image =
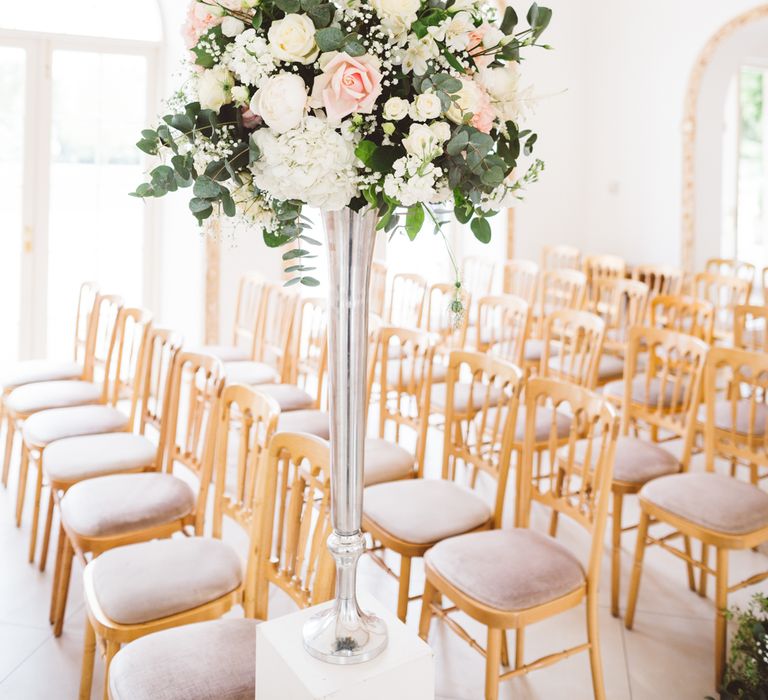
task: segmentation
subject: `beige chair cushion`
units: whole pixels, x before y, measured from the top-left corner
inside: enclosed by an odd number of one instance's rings
[[[212,355],[216,357],[221,361],[225,363],[234,362],[247,361],[251,360],[251,354],[248,349],[239,346],[221,345],[206,345],[193,349],[193,352],[197,352]]]
[[[725,534],[736,535],[750,533],[768,525],[768,494],[757,487],[730,477],[713,473],[686,473],[655,479],[644,486],[640,492],[640,498],[662,509],[696,524]]]
[[[535,440],[538,442],[549,440],[552,421],[552,413],[551,409],[545,408],[538,408],[536,412],[535,431]],[[556,410],[554,419],[558,438],[567,438],[570,432],[572,421],[572,417]],[[519,443],[525,439],[526,423],[526,413],[525,406],[521,405],[518,409],[515,436],[515,441]]]
[[[24,385],[13,390],[8,396],[5,401],[6,406],[13,412],[21,414],[29,414],[48,409],[100,403],[103,388],[95,383],[76,380],[66,381],[47,381]]]
[[[370,486],[364,490],[364,517],[397,539],[416,544],[428,544],[478,528],[488,522],[491,517],[491,510],[481,498],[471,491],[451,481],[436,479],[409,479]]]
[[[613,479],[617,481],[627,482],[635,484],[643,484],[653,479],[679,472],[681,468],[680,463],[676,457],[658,445],[649,441],[630,436],[623,436],[618,438],[616,445]],[[574,450],[574,458],[577,464],[583,464],[585,458],[588,441],[584,440],[576,443]],[[598,453],[597,445],[593,445],[593,452],[592,456],[593,464],[597,461]],[[567,447],[561,449],[561,454],[567,454]]]
[[[176,627],[142,637],[122,648],[110,664],[109,689],[111,700],[255,700],[256,648],[256,619],[221,619]]]
[[[75,483],[84,479],[154,466],[157,458],[157,446],[145,436],[124,432],[79,436],[67,438],[53,442],[46,449],[43,456],[43,466],[45,472],[51,480],[61,483]]]
[[[524,352],[524,360],[528,362],[536,362],[540,361],[543,354],[544,346],[544,340],[540,339],[530,338],[526,340]]]
[[[330,421],[329,414],[324,411],[310,409],[312,410],[300,410],[281,413],[278,419],[277,430],[281,432],[291,432],[308,433],[326,440],[330,440]]]
[[[259,384],[257,390],[275,399],[283,412],[288,412],[307,409],[311,408],[316,401],[310,394],[300,387],[292,384]]]
[[[598,381],[603,382],[613,379],[622,377],[624,372],[624,360],[614,355],[602,354],[598,367]]]
[[[18,363],[4,373],[0,380],[0,388],[4,393],[23,385],[41,382],[76,379],[82,375],[83,371],[82,365],[73,361],[54,361],[42,359],[36,359]]]
[[[735,433],[745,435],[751,434],[755,436],[763,436],[768,422],[768,409],[765,404],[756,402],[754,409],[754,419],[750,414],[752,402],[748,399],[742,399],[735,403],[726,399],[715,401],[715,414],[714,418],[716,428],[728,431],[733,431],[735,425]],[[707,405],[700,405],[698,412],[698,420],[705,424],[707,417]],[[734,418],[734,404],[735,406],[735,421]]]
[[[238,361],[234,362],[228,362],[224,364],[226,380],[230,385],[235,383],[248,385],[271,384],[279,381],[280,377],[276,370],[272,367],[264,363],[252,361]]]
[[[413,363],[408,359],[402,361],[395,359],[388,361],[387,370],[387,378],[388,384],[392,387],[397,385],[401,378],[406,387],[411,380],[412,375],[415,371],[415,381],[420,380],[425,363],[422,361],[417,361],[414,369],[412,368]],[[437,383],[444,382],[447,376],[447,366],[440,362],[436,361],[432,363],[432,382]]]
[[[454,389],[454,411],[458,413],[467,413],[470,408],[470,391],[473,390],[474,394],[472,398],[472,403],[475,410],[479,410],[483,408],[486,398],[486,392],[490,395],[490,406],[495,405],[501,396],[501,389],[494,385],[491,388],[489,393],[484,386],[474,386],[468,383],[456,382]],[[432,386],[431,395],[431,406],[433,409],[446,408],[448,384],[438,384]]]
[[[661,383],[658,378],[652,378],[646,391],[647,375],[639,375],[632,380],[631,398],[634,403],[652,406],[657,406],[659,401]],[[674,377],[669,377],[665,382],[665,397],[662,405],[666,408],[672,406],[673,394],[678,402],[682,401],[684,394],[684,385],[677,389]],[[605,395],[621,401],[624,396],[624,379],[607,383],[602,390]]]
[[[187,483],[169,473],[151,473],[116,474],[83,480],[71,487],[65,494],[61,502],[61,517],[69,530],[85,537],[110,537],[176,521],[191,513],[195,504],[195,494]]]
[[[413,475],[415,459],[414,455],[398,445],[382,439],[370,438],[365,440],[364,464],[364,485],[368,486],[408,478]]]
[[[198,537],[180,537],[128,545],[109,550],[93,560],[88,564],[98,605],[114,623],[135,624],[155,620],[191,609],[215,600],[236,589],[242,583],[242,563],[237,553],[228,545],[217,539]]]
[[[29,444],[44,446],[57,440],[76,436],[115,432],[127,429],[129,420],[125,414],[113,407],[101,405],[90,405],[46,410],[36,413],[24,421],[22,433],[25,441]]]
[[[442,541],[425,554],[425,564],[467,595],[481,603],[503,611],[525,610],[557,599],[577,589],[585,583],[585,573],[579,560],[567,549],[554,539],[535,531],[526,529],[513,529],[471,533]]]

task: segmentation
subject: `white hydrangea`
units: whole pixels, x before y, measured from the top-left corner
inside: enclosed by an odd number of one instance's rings
[[[425,162],[422,158],[412,155],[398,159],[393,166],[393,173],[387,175],[384,182],[384,190],[385,194],[399,201],[402,205],[407,207],[420,202],[430,202],[439,201],[442,196],[441,179],[443,174],[441,169],[430,162]]]
[[[276,69],[274,57],[268,49],[267,41],[262,37],[258,36],[255,29],[251,28],[242,32],[227,47],[222,63],[244,84],[259,87]]]
[[[355,141],[347,130],[343,135],[322,119],[311,116],[306,118],[302,126],[278,135],[268,128],[259,129],[253,137],[261,152],[261,158],[251,166],[256,186],[278,200],[300,199],[309,206],[329,211],[337,211],[347,206],[358,190],[358,177],[356,170]]]

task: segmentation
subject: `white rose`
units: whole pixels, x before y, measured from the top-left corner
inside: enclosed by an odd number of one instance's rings
[[[276,133],[283,133],[299,126],[305,117],[308,99],[306,86],[302,78],[296,74],[280,73],[268,79],[254,95],[250,103],[250,109],[255,114],[260,115],[265,123]]]
[[[451,127],[447,122],[441,121],[439,122],[435,122],[429,127],[436,139],[442,143],[447,142],[451,137]]]
[[[224,9],[216,4],[209,4],[205,2],[196,2],[194,6],[194,14],[199,19],[204,19],[209,16],[220,17],[224,14]]]
[[[408,136],[404,138],[402,143],[407,153],[416,156],[425,160],[432,160],[438,153],[438,145],[434,134],[428,126],[421,124],[412,124],[410,128]]]
[[[383,115],[384,119],[392,121],[397,121],[402,119],[408,115],[409,107],[407,100],[399,97],[391,97],[386,102],[383,109]]]
[[[452,102],[451,106],[446,113],[447,118],[457,124],[462,123],[465,114],[469,113],[476,114],[481,108],[483,101],[484,95],[481,88],[471,79],[467,78],[460,78],[462,84],[462,88],[455,96],[456,100]]]
[[[312,63],[318,56],[319,50],[315,41],[315,28],[311,19],[307,15],[287,14],[284,19],[274,22],[269,29],[268,35],[270,52],[277,58],[287,62],[298,62],[306,65]]]
[[[434,93],[425,93],[417,96],[414,102],[411,106],[410,113],[412,119],[416,121],[425,121],[437,118],[442,111],[442,106],[439,98]]]
[[[218,112],[223,105],[232,101],[232,97],[231,90],[234,84],[232,73],[222,66],[217,66],[211,69],[203,71],[200,75],[198,79],[197,87],[199,102],[203,109],[209,109]]]
[[[221,25],[222,35],[229,37],[234,37],[245,31],[245,25],[243,21],[232,16],[228,15],[222,21]]]
[[[418,11],[421,5],[420,0],[371,0],[371,5],[384,26],[396,36],[402,36],[416,20]]]
[[[248,105],[250,97],[248,87],[239,85],[232,88],[231,91],[232,101],[238,106],[243,106]]]
[[[484,86],[499,117],[504,121],[510,120],[514,121],[518,119],[528,106],[529,109],[534,100],[531,89],[520,89],[520,73],[517,63],[509,62],[502,67],[485,69],[479,73],[480,80]]]

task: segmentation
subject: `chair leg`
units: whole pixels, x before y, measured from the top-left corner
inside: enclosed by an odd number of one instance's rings
[[[722,548],[716,548],[716,561],[715,606],[716,610],[715,627],[715,687],[719,688],[722,681],[725,668],[727,637],[727,607],[729,550]]]
[[[516,635],[515,648],[515,669],[521,669],[524,665],[524,653],[525,631],[525,627],[520,627],[515,630]]]
[[[488,633],[486,657],[485,700],[498,700],[499,682],[499,674],[501,661],[502,645],[502,639],[503,629],[488,628]]]
[[[2,484],[5,489],[7,487],[15,435],[15,426],[13,420],[9,415],[6,420],[6,431],[4,457],[2,472]]]
[[[63,557],[64,542],[66,535],[61,525],[59,531],[59,536],[57,542],[56,554],[54,566],[54,576],[51,593],[51,600],[49,614],[49,621],[52,625],[55,620],[55,614],[57,602],[57,597],[60,580]]]
[[[104,683],[103,700],[109,700],[109,672],[112,660],[121,647],[119,642],[109,640],[106,644],[105,666]]]
[[[436,590],[428,579],[425,583],[424,593],[422,599],[422,604],[419,623],[419,628],[418,632],[421,639],[428,641],[429,634],[432,616],[431,606],[434,601],[436,594]]]
[[[698,593],[700,597],[707,597],[708,574],[704,568],[702,568],[700,574],[699,586]],[[709,548],[706,544],[702,542],[701,559],[702,567],[708,566],[709,558]]]
[[[416,454],[418,471],[421,476],[424,472],[425,458],[429,425],[429,415],[425,415],[421,417]]]
[[[34,562],[35,555],[36,551],[39,522],[43,483],[43,475],[42,466],[38,460],[36,460],[37,475],[35,481],[35,489],[33,509],[32,523],[30,535],[29,553],[28,558],[30,563]]]
[[[96,637],[95,632],[88,617],[86,615],[84,646],[79,693],[79,700],[90,700],[93,681],[93,679],[96,645]]]
[[[25,498],[29,461],[29,453],[25,446],[22,444],[21,460],[20,467],[16,506],[16,526],[20,527],[21,523]]]
[[[47,511],[46,520],[43,532],[43,537],[40,557],[39,568],[41,572],[45,571],[50,541],[55,501],[52,487],[49,493],[49,497]]]
[[[502,630],[502,639],[501,660],[501,664],[507,669],[510,665],[509,656],[508,641],[507,634],[506,630]]]
[[[613,492],[613,499],[612,528],[612,550],[611,579],[611,612],[614,617],[619,617],[620,577],[621,579],[621,544],[622,526],[623,494]]]
[[[411,557],[401,556],[401,560],[399,580],[398,599],[397,613],[398,617],[401,621],[405,622],[407,616],[410,585]]]
[[[589,647],[589,654],[592,677],[594,696],[595,700],[605,700],[605,691],[600,651],[598,609],[597,591],[590,588],[587,597],[587,624]]]
[[[632,629],[642,570],[648,528],[650,519],[647,513],[643,511],[640,517],[635,554],[635,558],[631,577],[627,603],[627,609],[625,613],[625,628]]]
[[[54,613],[54,628],[53,632],[55,637],[59,637],[61,635],[65,618],[69,587],[71,580],[71,574],[74,555],[74,549],[69,539],[62,528],[59,535],[65,539],[62,555],[61,570],[59,576],[58,588],[55,594],[56,601],[56,605]]]

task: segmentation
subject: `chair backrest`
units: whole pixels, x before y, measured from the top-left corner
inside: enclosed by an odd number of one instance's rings
[[[764,303],[768,305],[768,266],[763,268],[762,273],[762,282]]]
[[[88,380],[97,381],[104,381],[107,363],[114,349],[117,331],[119,313],[124,304],[122,298],[116,295],[104,295],[98,294],[95,301],[89,324],[84,377]]]
[[[705,265],[705,272],[718,276],[735,277],[748,281],[751,287],[755,283],[756,267],[753,263],[727,258],[710,258]]]
[[[386,321],[389,325],[410,328],[417,328],[421,325],[427,289],[427,282],[423,277],[417,274],[400,273],[393,276],[388,307],[386,315]]]
[[[545,270],[540,278],[541,286],[538,313],[541,323],[552,312],[562,309],[580,309],[583,305],[586,293],[586,276],[581,271],[570,269],[557,269],[553,270]]]
[[[489,351],[499,357],[507,360],[522,368],[526,341],[530,332],[531,318],[531,306],[521,297],[506,295],[482,297],[478,302],[478,311],[475,347],[480,351]]]
[[[196,477],[200,485],[195,520],[195,534],[202,534],[207,494],[212,472],[217,422],[217,405],[224,384],[222,364],[215,356],[182,351],[177,354],[171,378],[166,439],[165,471],[174,472],[177,464],[183,465]]]
[[[606,337],[604,351],[624,357],[629,336],[629,329],[635,325],[641,325],[645,319],[649,290],[645,283],[623,278],[606,278],[593,283],[593,296],[589,310],[602,318],[606,324]]]
[[[635,326],[630,332],[629,349],[625,364],[624,385],[624,395],[622,401],[622,434],[628,435],[631,424],[648,426],[666,431],[683,438],[684,450],[683,464],[687,465],[694,435],[703,373],[709,347],[705,342],[690,335],[660,328]]]
[[[472,298],[469,292],[462,287],[458,292],[458,299],[461,304],[461,312],[454,307],[457,296],[456,284],[440,283],[431,285],[428,294],[426,311],[423,321],[423,328],[439,338],[437,342],[440,354],[455,349],[464,349],[469,322],[469,311]]]
[[[502,288],[503,294],[517,296],[523,299],[531,306],[535,305],[538,289],[539,265],[531,260],[516,259],[507,261],[504,265],[503,271]]]
[[[583,263],[583,270],[587,277],[589,283],[603,279],[614,279],[623,278],[626,274],[626,263],[624,259],[614,255],[606,254],[599,255],[585,256]]]
[[[92,282],[83,282],[80,287],[76,312],[74,342],[74,360],[86,367],[91,323],[95,316],[99,294],[98,284]]]
[[[262,321],[258,333],[256,359],[262,362],[275,367],[280,375],[281,381],[285,381],[289,378],[291,369],[290,364],[287,360],[290,348],[291,334],[294,327],[294,320],[299,300],[298,294],[282,285],[270,283],[266,285],[264,292],[264,300]]]
[[[768,352],[768,305],[759,306],[747,305],[740,305],[734,309],[734,347],[745,350],[754,351]]]
[[[463,260],[461,273],[462,285],[469,293],[473,297],[478,298],[482,296],[490,295],[492,291],[495,272],[495,264],[493,260],[484,257],[476,256],[469,256]]]
[[[693,298],[689,296],[678,296],[658,295],[651,300],[649,322],[652,327],[672,330],[699,338],[707,343],[711,343],[714,331],[714,307],[710,302]]]
[[[541,267],[543,271],[552,270],[561,270],[563,269],[576,270],[581,270],[581,252],[575,247],[564,245],[556,245],[554,246],[544,246],[542,250]]]
[[[301,387],[315,397],[314,408],[320,408],[323,400],[324,382],[328,359],[327,352],[327,311],[325,298],[304,298],[299,301],[290,343],[288,358],[290,370],[288,382]]]
[[[643,264],[635,266],[632,271],[632,279],[645,283],[649,289],[649,301],[660,295],[671,296],[677,296],[681,294],[683,285],[684,275],[681,269],[668,266]]]
[[[748,304],[751,287],[750,281],[736,277],[717,275],[709,273],[700,273],[694,276],[694,297],[710,302],[714,306],[715,312],[714,332],[717,338],[728,338],[732,337],[734,318],[733,313],[736,306]]]
[[[266,282],[262,277],[256,274],[250,273],[242,277],[239,284],[233,331],[233,345],[244,349],[248,352],[250,357],[255,359],[259,348],[258,339],[264,309]]]
[[[260,516],[253,519],[250,556],[247,565],[244,607],[247,616],[268,619],[269,584],[274,584],[284,591],[301,607],[319,604],[332,598],[335,586],[335,567],[325,542],[331,532],[330,509],[330,453],[328,444],[319,438],[305,434],[277,433],[262,454],[256,503],[253,510]]]
[[[605,323],[600,317],[588,312],[568,309],[563,309],[550,314],[545,318],[544,344],[539,371],[541,376],[571,382],[580,386],[591,388],[596,385],[600,359],[605,338]]]
[[[258,392],[257,388],[234,384],[224,387],[218,402],[218,410],[213,469],[214,489],[214,502],[212,532],[214,537],[221,538],[224,515],[249,531],[254,515],[253,507],[261,455],[268,446],[277,427],[280,409],[274,398]]]
[[[472,487],[479,472],[487,473],[497,481],[494,527],[501,526],[506,489],[517,422],[518,407],[523,385],[523,372],[510,362],[477,352],[454,351],[450,354],[446,386],[445,426],[442,475],[443,479],[455,480],[458,475],[457,465],[461,463],[471,471],[467,476]]]
[[[387,267],[383,262],[373,261],[371,267],[369,307],[370,312],[382,318],[385,316],[386,307]]]
[[[595,585],[604,546],[603,541],[610,497],[615,449],[620,419],[609,401],[587,389],[568,383],[537,377],[528,382],[525,392],[526,418],[526,435],[534,435],[542,424],[549,425],[547,443],[548,460],[536,454],[534,440],[525,440],[522,464],[519,469],[517,527],[530,527],[532,502],[536,502],[574,520],[593,536],[587,570],[588,585]],[[570,416],[571,420],[567,439],[563,438],[558,414]],[[548,466],[557,464],[555,479]],[[591,464],[593,469],[583,469],[581,464]]]
[[[705,374],[704,391],[706,402],[706,413],[705,446],[707,471],[713,471],[716,456],[752,467],[752,483],[758,482],[757,467],[768,467],[768,354],[715,346],[710,352]],[[726,388],[725,394],[721,390],[725,382]]]

